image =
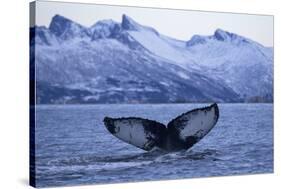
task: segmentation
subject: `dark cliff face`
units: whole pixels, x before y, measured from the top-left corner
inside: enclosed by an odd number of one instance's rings
[[[88,29],[88,28],[76,23],[71,20],[59,15],[55,15],[52,20],[50,24],[49,29],[52,33],[58,37],[59,37],[64,40],[71,39],[75,37],[90,37],[90,33]]]
[[[133,20],[129,17],[127,15],[123,14],[122,16],[122,20],[121,25],[123,29],[128,30],[138,30],[140,26],[140,25]]]
[[[73,22],[70,20],[66,18],[59,15],[55,15],[52,19],[52,20],[49,27],[50,31],[54,34],[59,37],[65,32],[70,29]]]

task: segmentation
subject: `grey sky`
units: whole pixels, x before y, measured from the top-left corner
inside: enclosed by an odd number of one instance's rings
[[[120,22],[123,13],[129,16],[139,23],[143,25],[151,26],[161,33],[174,38],[188,41],[194,34],[205,35],[212,35],[217,28],[220,28],[227,31],[239,34],[254,40],[266,46],[273,46],[273,16],[240,14],[222,13],[195,11],[177,10],[146,8],[129,7],[88,4],[40,1],[37,1],[36,14],[36,25],[43,25],[48,26],[52,18],[55,14],[59,14],[68,18],[85,26],[90,26],[99,20],[110,19]]]

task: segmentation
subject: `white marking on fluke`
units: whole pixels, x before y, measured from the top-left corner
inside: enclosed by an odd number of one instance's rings
[[[210,106],[191,110],[177,117],[168,123],[167,127],[163,124],[156,121],[135,117],[119,118],[114,118],[104,117],[104,123],[109,132],[116,137],[123,141],[133,145],[144,150],[148,151],[155,147],[157,147],[169,151],[174,151],[191,148],[194,144],[200,141],[204,136],[208,134],[210,130],[214,127],[218,120],[219,116],[219,110],[218,105],[215,103]]]

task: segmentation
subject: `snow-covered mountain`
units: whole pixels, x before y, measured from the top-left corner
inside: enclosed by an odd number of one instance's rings
[[[273,49],[265,47],[247,38],[218,29],[212,36],[203,36],[195,35],[188,41],[181,41],[160,34],[153,28],[139,24],[124,14],[121,23],[110,20],[102,20],[89,27],[85,27],[57,14],[52,20],[49,27],[37,26],[31,29],[31,37],[30,44],[35,50],[31,52],[31,60],[36,64],[36,85],[37,103],[150,103],[173,102],[205,102],[209,101],[226,102],[235,102],[256,99],[264,101],[272,101],[273,63]]]

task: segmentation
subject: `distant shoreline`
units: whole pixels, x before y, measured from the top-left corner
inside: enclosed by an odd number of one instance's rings
[[[216,103],[214,102],[195,102],[191,103],[80,103],[82,104],[77,103],[59,104],[35,104],[35,106],[47,105],[52,106],[52,105],[55,106],[59,105],[63,106],[63,105],[67,106],[78,105],[86,105],[84,106],[93,105],[155,105],[168,104],[172,105],[179,104],[207,104]],[[274,104],[274,102],[246,102],[248,103],[242,102],[218,102],[218,104]]]

